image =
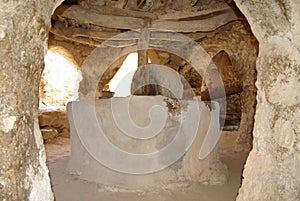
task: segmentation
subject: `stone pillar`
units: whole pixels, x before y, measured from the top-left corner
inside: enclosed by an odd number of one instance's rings
[[[133,78],[132,83],[131,89],[131,93],[137,95],[149,95],[149,87],[150,89],[149,82],[150,74],[149,70],[148,59],[148,48],[149,44],[150,30],[146,29],[142,29],[141,31],[141,35],[137,45],[138,47],[138,66],[139,70],[137,70]],[[141,85],[141,88],[137,87]]]
[[[38,88],[42,69],[44,65],[43,61],[47,46],[48,35],[50,26],[50,20],[53,9],[59,1],[30,0],[24,1],[13,1],[9,0],[0,2],[0,87],[0,188],[0,200],[38,200],[49,201],[53,199],[48,172],[45,162],[45,154],[42,137],[40,132],[37,118],[38,102]]]
[[[253,31],[259,42],[259,54],[257,62],[257,106],[253,138],[253,149],[250,154],[245,167],[243,174],[244,179],[237,199],[238,201],[289,200],[300,200],[300,174],[299,170],[300,162],[300,75],[300,4],[298,0],[281,1],[277,0],[268,0],[264,1],[256,0],[247,1],[237,0],[238,6],[245,15],[249,22]]]

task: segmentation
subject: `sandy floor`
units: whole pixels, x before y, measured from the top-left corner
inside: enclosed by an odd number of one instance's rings
[[[57,138],[56,140],[46,144],[47,160],[47,164],[50,170],[50,175],[55,198],[56,201],[234,201],[236,197],[240,184],[241,175],[246,156],[241,154],[227,152],[222,155],[222,159],[228,165],[230,177],[228,183],[222,186],[203,186],[196,184],[192,184],[188,186],[182,187],[172,191],[168,190],[164,190],[144,193],[120,192],[113,192],[105,190],[100,185],[80,180],[74,176],[70,175],[66,170],[66,169],[70,154],[70,146],[68,138]]]

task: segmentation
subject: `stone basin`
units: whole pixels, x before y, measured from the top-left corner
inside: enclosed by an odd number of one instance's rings
[[[70,102],[67,107],[71,136],[71,156],[68,166],[68,171],[72,174],[78,175],[82,179],[118,189],[137,190],[145,190],[153,188],[159,188],[184,182],[198,182],[204,184],[224,184],[227,180],[228,175],[226,166],[220,161],[217,146],[220,135],[219,114],[220,109],[217,102],[212,102],[208,105],[204,102],[196,100],[176,100],[161,96],[130,96],[126,97]]]

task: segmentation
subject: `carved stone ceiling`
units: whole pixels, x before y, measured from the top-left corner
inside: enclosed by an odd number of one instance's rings
[[[52,17],[52,27],[50,32],[54,35],[56,40],[65,40],[95,47],[99,46],[102,42],[120,33],[130,30],[138,30],[142,28],[153,28],[157,30],[170,30],[176,32],[183,33],[196,40],[204,36],[208,33],[216,30],[220,27],[234,21],[242,20],[242,16],[238,16],[230,4],[230,1],[218,0],[76,0],[65,1],[60,7],[58,7]],[[116,46],[125,46],[131,44],[130,41],[117,41]],[[138,31],[130,40],[136,40],[140,37]],[[159,38],[159,31],[154,34],[153,38]],[[169,33],[171,38],[172,33]]]

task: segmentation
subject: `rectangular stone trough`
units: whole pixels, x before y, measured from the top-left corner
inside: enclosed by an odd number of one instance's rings
[[[203,102],[196,100],[175,100],[160,96],[128,96],[130,97],[115,98],[86,101],[70,102],[67,107],[71,133],[71,156],[68,166],[68,171],[72,174],[78,175],[82,179],[115,188],[138,191],[178,184],[184,182],[197,182],[207,184],[224,184],[227,179],[227,167],[219,160],[217,145],[220,133],[219,126],[219,103],[213,102],[208,106]]]

